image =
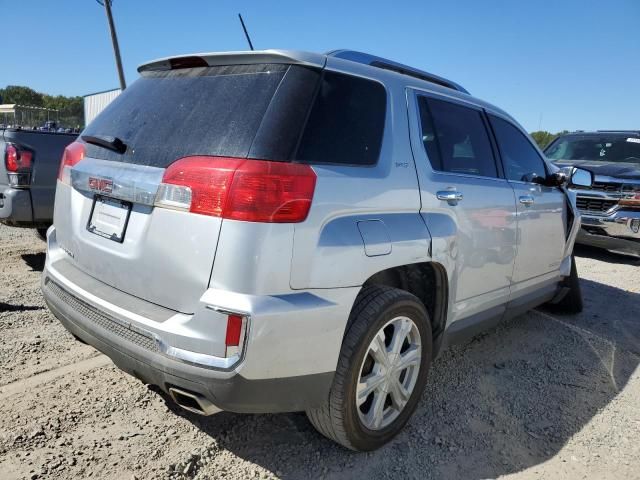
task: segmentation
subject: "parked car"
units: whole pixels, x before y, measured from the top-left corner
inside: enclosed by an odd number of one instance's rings
[[[558,167],[577,166],[592,171],[595,175],[593,186],[577,188],[577,205],[582,214],[582,226],[576,242],[640,256],[640,131],[596,131],[594,132],[576,132],[560,136],[545,149],[545,153]]]
[[[158,60],[139,67],[141,77],[108,106],[65,151],[57,187],[53,228],[48,231],[48,250],[41,286],[48,306],[71,333],[110,356],[121,369],[167,392],[178,405],[195,413],[306,411],[313,425],[327,437],[353,450],[375,450],[398,433],[413,413],[425,387],[430,363],[445,346],[543,303],[552,301],[560,311],[580,311],[582,303],[572,251],[580,220],[562,175],[550,165],[523,129],[505,112],[472,96],[452,81],[378,57],[346,50],[321,54],[275,51],[206,54]],[[591,174],[577,168],[572,176],[574,183],[591,184]]]
[[[6,128],[0,130],[0,154],[3,158],[0,162],[0,222],[13,226],[36,228],[43,238],[46,234],[46,229],[52,224],[57,174],[64,149],[77,138],[77,133],[72,135],[41,131]]]

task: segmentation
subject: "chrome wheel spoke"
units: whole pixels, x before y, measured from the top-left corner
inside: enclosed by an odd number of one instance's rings
[[[396,365],[396,369],[399,373],[406,369],[410,367],[419,365],[421,358],[421,350],[420,346],[411,346],[410,349],[401,354]]]
[[[391,343],[390,348],[390,352],[395,355],[399,354],[405,341],[411,330],[413,326],[413,322],[407,318],[401,318],[394,326],[394,332]]]
[[[408,401],[410,396],[410,392],[403,386],[399,378],[399,377],[390,382],[390,389],[391,399],[395,408],[400,412],[404,407]]]
[[[372,401],[369,411],[366,416],[366,423],[368,427],[374,429],[378,429],[381,427],[384,417],[384,407],[386,399],[387,393],[379,390],[374,393],[373,403]]]
[[[384,331],[379,331],[374,338],[372,343],[370,349],[371,354],[375,361],[385,367],[389,367],[389,357],[387,349],[385,342]]]
[[[372,373],[363,378],[361,378],[358,384],[357,391],[357,405],[359,406],[363,404],[367,399],[372,392],[378,391],[385,381],[385,377],[377,372],[372,372]]]

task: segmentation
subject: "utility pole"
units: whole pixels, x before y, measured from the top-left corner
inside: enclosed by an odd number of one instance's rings
[[[114,53],[119,79],[121,90],[124,90],[126,87],[125,79],[122,66],[120,51],[111,10],[111,6],[112,0],[96,0],[97,2],[105,7],[105,9],[108,21],[110,32]]]

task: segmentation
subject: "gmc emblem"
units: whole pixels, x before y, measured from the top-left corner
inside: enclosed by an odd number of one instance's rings
[[[112,193],[113,187],[113,182],[111,179],[107,179],[94,177],[89,177],[88,181],[88,185],[91,190],[96,191],[103,193]]]

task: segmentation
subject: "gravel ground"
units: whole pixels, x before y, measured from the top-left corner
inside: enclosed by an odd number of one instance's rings
[[[220,414],[206,418],[184,412],[170,404],[158,393],[116,369],[106,357],[72,339],[47,310],[39,292],[39,278],[44,259],[44,243],[31,231],[0,226],[0,476],[4,478],[174,478],[304,478],[469,478],[640,478],[640,276],[640,262],[632,258],[584,248],[577,249],[577,262],[586,303],[583,314],[563,317],[543,311],[531,312],[446,352],[433,364],[430,381],[416,413],[405,431],[380,451],[357,455],[331,443],[315,432],[303,414],[257,415]]]

